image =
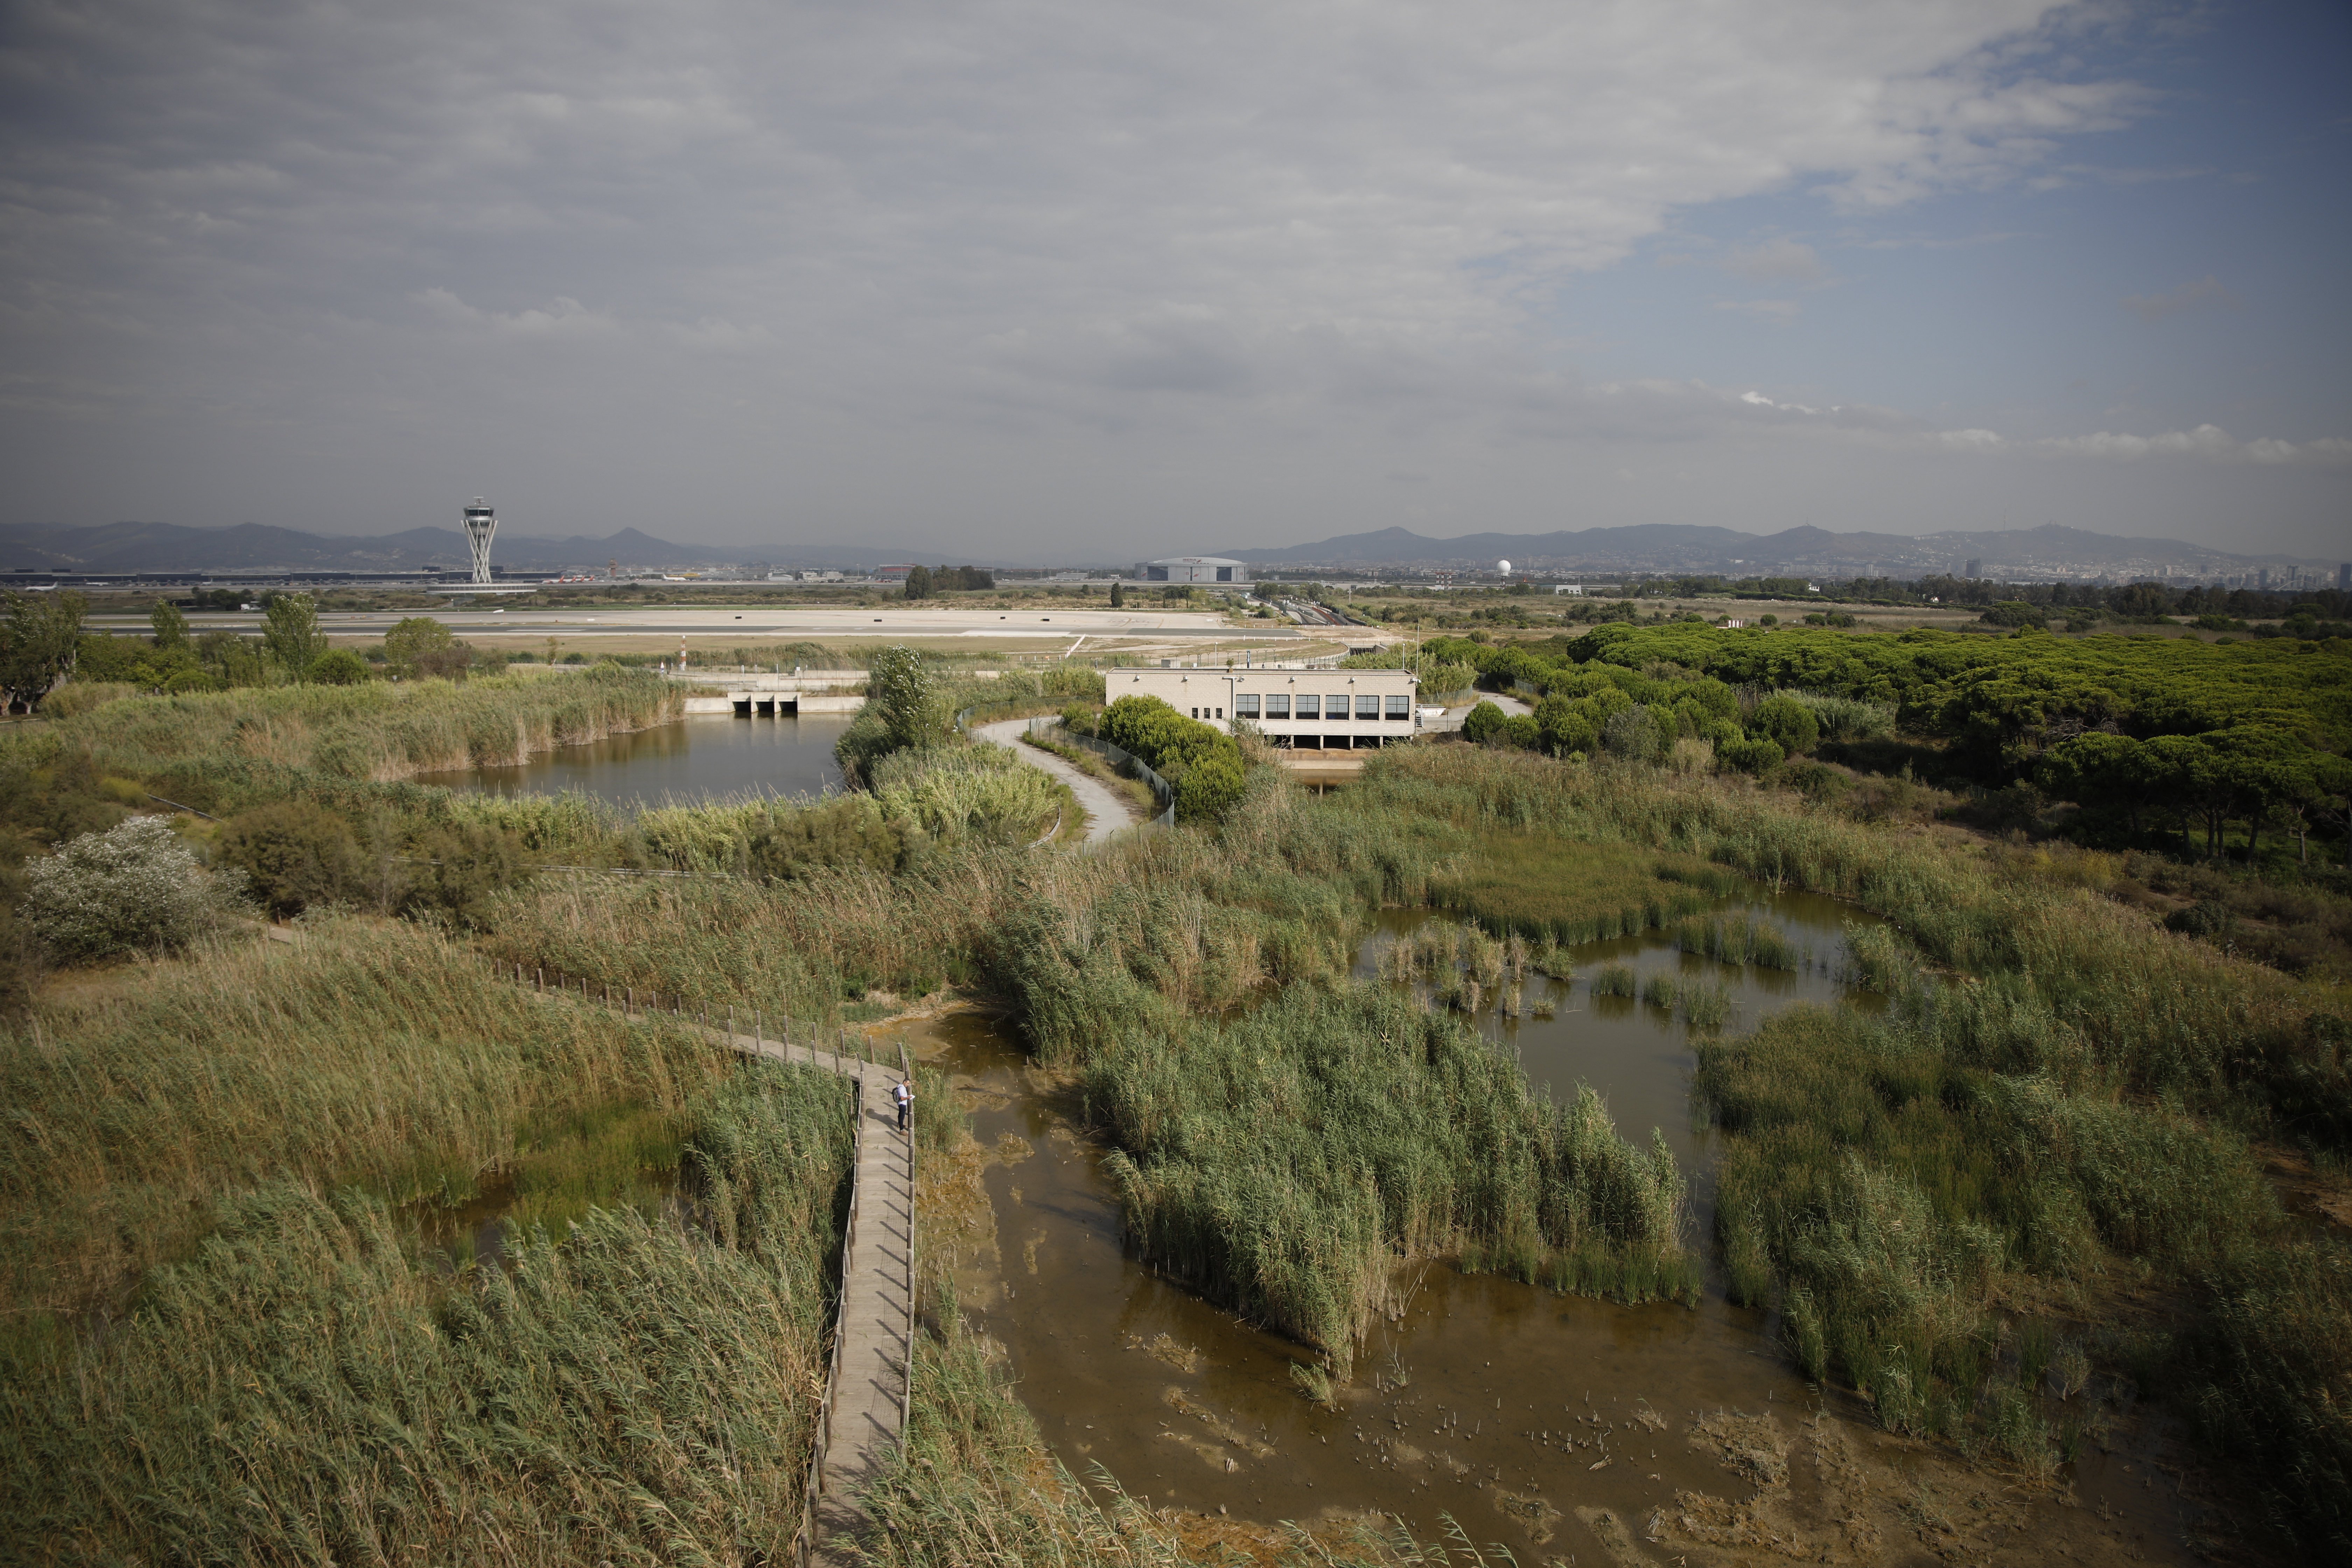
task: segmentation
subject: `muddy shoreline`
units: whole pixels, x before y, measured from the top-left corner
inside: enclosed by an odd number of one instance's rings
[[[974,1137],[962,1153],[965,1213],[935,1217],[945,1283],[971,1325],[1001,1344],[1023,1399],[1060,1464],[1082,1479],[1099,1468],[1130,1496],[1236,1542],[1293,1523],[1324,1533],[1379,1521],[1433,1542],[1454,1531],[1507,1546],[1523,1563],[1978,1562],[2210,1561],[2192,1547],[2213,1516],[2181,1492],[2194,1464],[2177,1425],[2110,1379],[2077,1396],[2087,1430],[2074,1459],[2052,1479],[2020,1476],[1879,1429],[1868,1405],[1849,1391],[1810,1386],[1780,1348],[1775,1319],[1726,1300],[1704,1211],[1694,1230],[1712,1280],[1699,1306],[1623,1306],[1458,1271],[1444,1259],[1412,1263],[1407,1306],[1378,1327],[1328,1406],[1310,1403],[1290,1373],[1312,1353],[1208,1303],[1127,1254],[1115,1195],[1066,1079],[1030,1066],[1009,1028],[978,1009],[948,1009],[881,1025],[948,1078]],[[1629,1138],[1664,1129],[1700,1194],[1711,1187],[1712,1132],[1688,1108],[1688,1044],[1656,1009],[1591,996],[1586,981],[1544,993],[1553,1016],[1485,1017],[1480,1027],[1557,1095],[1570,1076],[1603,1086]],[[1843,1000],[1826,938],[1801,971],[1734,976],[1749,1007]],[[1624,963],[1643,973],[1717,971],[1651,932],[1578,951],[1578,965]],[[1380,947],[1428,915],[1384,910],[1358,965],[1372,974]],[[1825,900],[1794,925],[1854,918]]]

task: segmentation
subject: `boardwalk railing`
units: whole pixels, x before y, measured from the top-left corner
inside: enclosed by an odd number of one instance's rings
[[[1151,791],[1160,811],[1146,826],[1159,828],[1173,826],[1175,793],[1171,785],[1153,769],[1122,748],[1099,739],[1066,729],[1049,738],[1055,744],[1075,744],[1105,758],[1125,774],[1141,779]],[[1046,736],[1048,731],[1063,723],[1058,716],[1040,716],[1030,719],[1027,732],[1034,737]]]
[[[823,1408],[816,1423],[793,1561],[807,1568],[828,1537],[859,1526],[856,1486],[878,1468],[884,1451],[902,1441],[911,1412],[916,1297],[914,1129],[899,1141],[904,1164],[895,1173],[882,1163],[887,1150],[869,1146],[867,1121],[886,1112],[874,1040],[869,1034],[852,1043],[848,1029],[830,1030],[813,1023],[802,1026],[803,1045],[793,1042],[795,1025],[787,1016],[772,1042],[765,1015],[751,1013],[749,1037],[739,1034],[733,1007],[719,1012],[675,994],[646,993],[519,963],[496,966],[498,973],[541,994],[560,994],[619,1011],[625,1019],[667,1019],[717,1034],[730,1048],[747,1056],[794,1062],[834,1072],[847,1080],[856,1107],[837,1301]],[[898,1374],[898,1398],[882,1407],[861,1407],[865,1419],[845,1450],[836,1451],[836,1415],[845,1397],[844,1368],[853,1336],[849,1304],[864,1285],[882,1284],[882,1301],[868,1296],[861,1324],[872,1326],[870,1308],[882,1304],[894,1321],[881,1326],[898,1352],[891,1358],[869,1339],[866,1351]],[[903,1177],[906,1202],[903,1262],[890,1257],[887,1215],[868,1220],[866,1210],[874,1194],[864,1174],[870,1159],[885,1183]],[[898,1041],[898,1069],[906,1081],[913,1081],[911,1058]]]

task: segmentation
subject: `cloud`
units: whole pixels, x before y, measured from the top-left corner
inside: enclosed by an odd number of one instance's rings
[[[2213,276],[2210,275],[2165,293],[2154,295],[2126,296],[2121,301],[2125,308],[2147,321],[2157,321],[2207,304],[2232,306],[2238,302],[2235,295]]]
[[[1794,320],[1801,313],[1801,308],[1797,301],[1786,300],[1717,300],[1711,303],[1713,309],[1745,314],[1758,320],[1784,324]]]
[[[2217,426],[2207,423],[2189,430],[2169,432],[2149,437],[2102,432],[2085,436],[2044,438],[2033,443],[2038,449],[2058,455],[2132,461],[2156,457],[2189,457],[2221,462],[2271,465],[2292,463],[2334,465],[2352,459],[2352,444],[2336,438],[2322,438],[2302,445],[2269,437],[2241,441]]]
[[[1732,247],[1719,263],[1725,271],[1756,281],[1812,283],[1822,281],[1828,274],[1811,246],[1782,237],[1760,241],[1751,246]]]
[[[577,0],[257,7],[233,0],[97,0],[19,10],[0,49],[9,237],[0,259],[0,344],[11,406],[50,411],[0,436],[15,510],[49,521],[138,515],[361,527],[413,521],[416,495],[530,485],[583,530],[684,513],[710,533],[770,527],[781,510],[841,528],[992,516],[1093,542],[1105,519],[1255,492],[1344,513],[1339,473],[1423,500],[1448,489],[1447,442],[1535,465],[1549,493],[1564,447],[1727,440],[1798,448],[1815,439],[1927,452],[1945,439],[1918,419],[1851,403],[1755,401],[1687,379],[1583,383],[1539,323],[1565,279],[1609,267],[1706,204],[1813,192],[1858,213],[2022,183],[2147,108],[2137,86],[2083,63],[2066,9],[2041,0],[1779,0],[1769,7],[1674,0],[1298,7],[1029,0],[796,7],[727,0],[619,8]],[[1809,244],[1766,234],[1718,261],[1759,293],[1715,309],[1787,322],[1828,268]]]

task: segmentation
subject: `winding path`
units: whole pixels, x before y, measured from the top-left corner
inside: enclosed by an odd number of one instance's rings
[[[1102,782],[1061,757],[1022,743],[1020,737],[1026,732],[1028,720],[1010,720],[977,726],[971,731],[975,737],[1009,749],[1017,757],[1049,773],[1070,787],[1086,816],[1085,843],[1095,845],[1134,825],[1137,819],[1123,798]]]

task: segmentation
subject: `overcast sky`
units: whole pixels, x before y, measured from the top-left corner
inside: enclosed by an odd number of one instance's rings
[[[1087,560],[1282,543],[1393,524],[1439,535],[1663,521],[1912,532],[2046,522],[2333,557],[2352,542],[2352,7],[2328,3],[2050,6],[2027,0],[1547,0],[1543,3],[733,0],[334,3],[11,0],[0,13],[0,521],[268,523],[343,533],[450,525],[479,492],[515,532],[602,534],[629,524],[679,541],[907,544],[934,552]]]

